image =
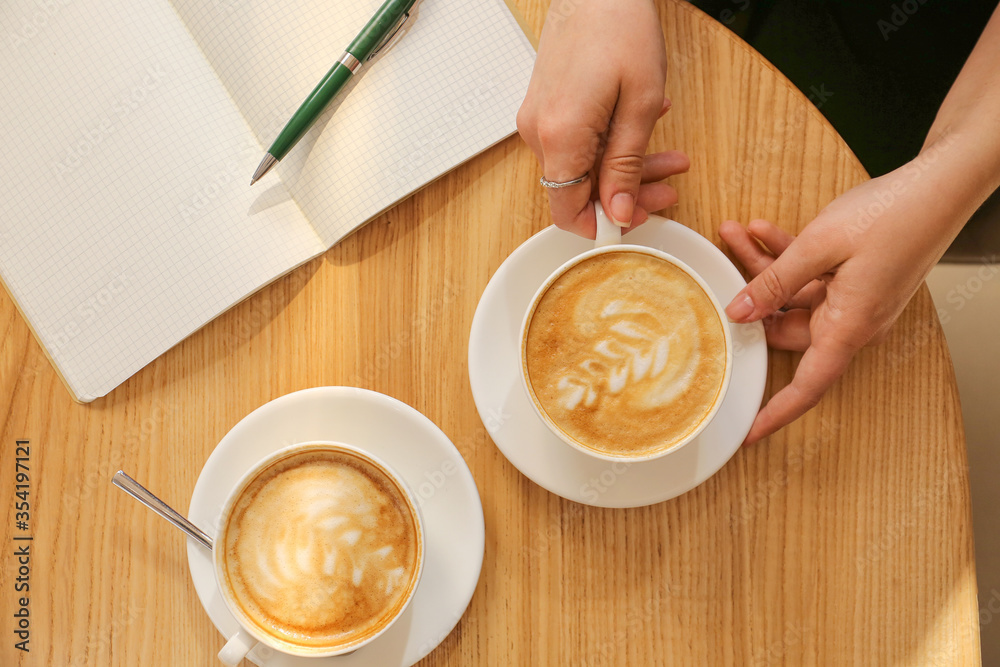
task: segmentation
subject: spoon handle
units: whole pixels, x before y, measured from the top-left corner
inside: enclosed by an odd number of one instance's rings
[[[170,507],[136,481],[122,471],[118,471],[112,479],[112,483],[186,533],[206,548],[212,551],[213,545],[212,539],[203,531],[193,524],[185,517]]]

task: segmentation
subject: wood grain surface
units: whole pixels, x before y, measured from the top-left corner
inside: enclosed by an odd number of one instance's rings
[[[441,427],[465,456],[482,495],[488,532],[480,585],[463,620],[422,665],[978,665],[979,634],[965,445],[951,363],[928,291],[922,287],[885,344],[864,351],[815,410],[766,441],[741,451],[712,479],[677,499],[641,509],[607,510],[564,501],[528,481],[495,449],[476,413],[467,376],[467,341],[474,309],[490,277],[510,252],[550,222],[538,164],[519,138],[512,137],[411,197],[326,253],[241,303],[148,366],[106,397],[84,406],[73,403],[6,294],[0,295],[0,395],[4,400],[0,493],[4,501],[0,598],[0,665],[214,665],[223,640],[202,610],[188,572],[184,541],[176,530],[109,484],[112,474],[121,467],[178,507],[186,508],[201,467],[221,437],[248,412],[281,395],[315,385],[354,385],[383,392],[415,407]],[[816,109],[761,57],[713,20],[678,0],[660,3],[670,62],[667,91],[674,107],[655,130],[652,149],[682,148],[691,156],[691,173],[673,179],[681,199],[670,215],[717,242],[720,221],[767,217],[796,232],[834,197],[867,178],[859,162]],[[15,650],[14,456],[15,438],[31,440],[31,653]],[[789,381],[799,355],[771,352],[769,392]],[[518,0],[528,26],[540,32],[548,2]]]

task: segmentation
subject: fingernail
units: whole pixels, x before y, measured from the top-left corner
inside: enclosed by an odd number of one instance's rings
[[[754,305],[752,300],[747,294],[743,294],[742,297],[738,296],[726,308],[726,313],[731,322],[737,323],[741,322],[749,316],[754,311]]]
[[[632,219],[634,207],[634,202],[632,196],[627,193],[618,193],[611,199],[611,216],[614,223],[621,227],[626,227],[630,226]]]

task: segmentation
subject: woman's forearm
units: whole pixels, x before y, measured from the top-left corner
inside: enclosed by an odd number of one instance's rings
[[[926,139],[918,161],[926,154],[949,155],[952,159],[941,160],[954,172],[955,191],[944,196],[963,196],[970,215],[1000,184],[1000,6],[994,13],[940,108]]]

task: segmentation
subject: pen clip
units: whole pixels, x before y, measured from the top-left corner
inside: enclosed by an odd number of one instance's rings
[[[402,27],[408,22],[413,12],[412,8],[399,18],[394,28],[372,52],[365,61],[370,61],[374,58],[381,52],[390,48],[398,41],[401,36]]]

